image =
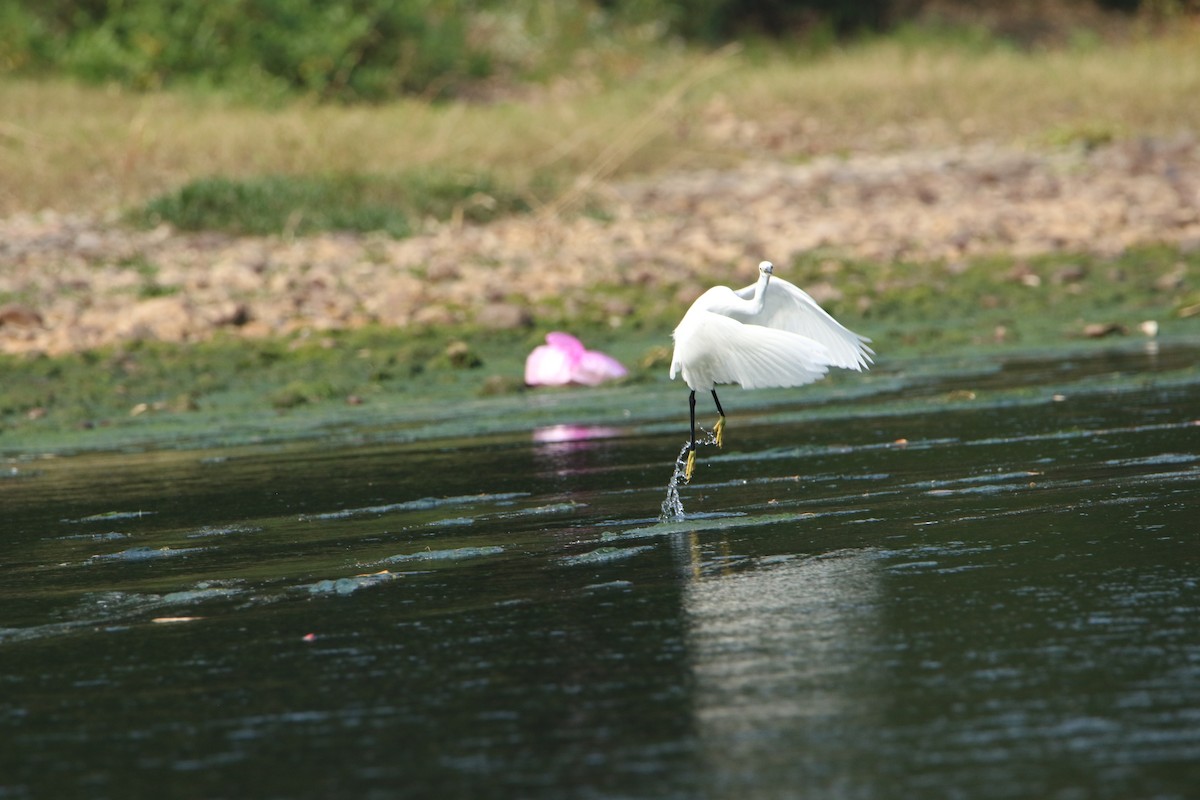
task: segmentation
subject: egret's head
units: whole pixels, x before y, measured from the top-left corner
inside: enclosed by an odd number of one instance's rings
[[[768,261],[761,261],[759,267],[760,275],[769,283],[770,276],[773,274],[773,264]]]

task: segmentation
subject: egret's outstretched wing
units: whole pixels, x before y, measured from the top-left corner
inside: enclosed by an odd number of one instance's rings
[[[831,356],[828,365],[861,371],[872,362],[873,351],[867,344],[870,340],[847,329],[821,308],[812,297],[795,285],[781,278],[773,277],[767,287],[762,311],[757,314],[734,313],[734,318],[746,323],[794,333],[815,340],[827,348]],[[742,299],[751,299],[756,286],[752,285],[734,292]]]
[[[679,369],[688,385],[694,389],[708,390],[715,384],[736,383],[747,389],[801,386],[822,378],[835,360],[826,346],[808,337],[784,330],[757,325],[746,325],[728,316],[713,312],[703,312],[696,319],[690,335],[677,338],[672,374]]]

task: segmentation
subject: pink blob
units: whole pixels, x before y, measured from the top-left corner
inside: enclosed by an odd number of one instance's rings
[[[580,340],[573,335],[563,332],[550,332],[545,337],[547,344],[551,347],[560,350],[574,358],[577,358],[585,352],[584,346]]]
[[[620,362],[608,355],[598,351],[585,351],[576,366],[573,376],[575,382],[587,385],[597,385],[605,381],[622,377],[626,375],[627,371]]]
[[[534,349],[527,358],[525,366],[525,383],[530,386],[545,385],[564,385],[570,382],[571,368],[570,360],[565,352],[548,345],[543,345]]]
[[[546,345],[538,346],[528,356],[525,367],[525,383],[531,386],[544,385],[564,385],[572,383],[594,386],[607,380],[621,377],[627,374],[627,370],[612,357],[598,351],[588,351],[576,337],[563,332],[551,332],[546,335]]]

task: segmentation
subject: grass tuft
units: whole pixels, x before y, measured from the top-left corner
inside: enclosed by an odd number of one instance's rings
[[[398,238],[411,235],[424,217],[482,223],[504,215],[528,212],[532,206],[527,196],[504,186],[486,173],[458,173],[446,171],[423,170],[385,175],[276,175],[240,180],[214,176],[191,181],[178,190],[152,200],[129,215],[132,222],[150,227],[164,222],[186,231],[217,230],[239,235],[304,235],[324,231],[383,232]]]

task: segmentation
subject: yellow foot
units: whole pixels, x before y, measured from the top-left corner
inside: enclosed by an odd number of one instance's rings
[[[715,424],[714,429],[716,444],[719,448],[723,446],[723,433],[725,422],[725,417],[721,416]]]
[[[689,482],[694,472],[695,458],[695,451],[689,451],[686,463],[684,476],[685,482]]]

